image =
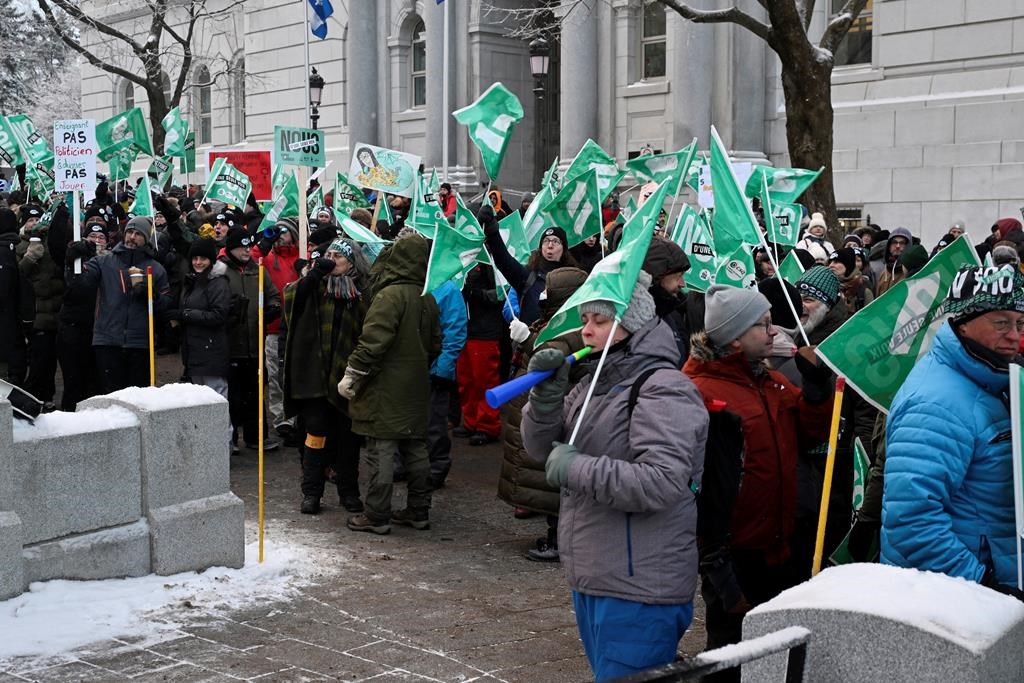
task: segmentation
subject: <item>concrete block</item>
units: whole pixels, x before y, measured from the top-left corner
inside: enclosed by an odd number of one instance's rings
[[[851,150],[833,150],[832,161],[833,170],[856,170],[858,167],[858,150],[853,149]]]
[[[14,496],[18,489],[14,477],[14,470],[13,463],[16,458],[13,443],[13,411],[10,403],[4,399],[0,399],[0,504],[7,508],[10,504],[4,502],[13,500]]]
[[[1012,49],[1015,54],[1019,53],[1024,50],[1024,19],[1018,18],[1013,23]]]
[[[877,168],[905,168],[920,167],[922,163],[922,149],[919,145],[909,147],[894,147],[863,149],[859,150],[858,167],[862,169]]]
[[[998,200],[1021,196],[1024,192],[1024,163],[963,167],[953,169],[952,190],[952,200],[988,199]]]
[[[864,214],[871,216],[872,222],[890,230],[896,227],[902,226],[907,228],[916,236],[920,236],[921,230],[921,202],[903,202],[897,203],[889,202],[887,203],[872,203],[864,205]]]
[[[858,82],[856,83],[838,84],[832,86],[832,97],[834,105],[838,106],[842,103],[860,103],[867,97],[868,83],[864,82]]]
[[[834,171],[834,183],[837,203],[854,205],[872,202],[890,202],[892,195],[892,169],[873,169],[875,170]]]
[[[906,30],[905,16],[906,12],[906,3],[902,0],[891,0],[887,2],[881,2],[873,7],[874,19],[874,37],[894,33],[900,33]]]
[[[886,78],[882,80],[873,81],[866,84],[865,104],[869,104],[871,100],[901,98],[922,97],[930,93],[932,77],[925,74],[925,76],[901,77]]]
[[[852,149],[860,147],[865,140],[873,140],[877,146],[893,144],[894,136],[894,121],[895,111],[868,111],[866,112],[837,112],[834,118],[834,148],[843,149]]]
[[[142,495],[143,512],[224,493],[230,491],[229,470],[230,454],[224,442],[229,423],[227,402],[208,387],[178,384],[155,388],[125,390],[111,395],[92,398],[83,403],[86,407],[112,405],[122,406],[137,414],[140,423],[141,445]]]
[[[955,111],[953,107],[927,107],[925,108],[900,110],[895,112],[895,145],[900,146],[934,144],[945,144],[954,142],[954,129]]]
[[[990,57],[1012,53],[1013,27],[1011,22],[986,22],[988,23],[970,24],[938,29],[934,31],[934,56],[944,60],[969,59]],[[936,9],[940,7],[957,3],[939,3],[931,2],[931,6]]]
[[[971,23],[1018,17],[1024,14],[1024,0],[965,0],[965,22]]]
[[[151,572],[149,530],[146,520],[142,519],[128,525],[109,528],[25,547],[21,553],[25,569],[26,583],[56,579],[89,580],[142,576]]]
[[[1004,146],[997,142],[987,142],[983,143],[972,143],[945,145],[928,145],[924,147],[924,166],[946,166],[950,167],[985,164],[995,164],[1006,160],[1001,157]]]
[[[962,0],[948,0],[944,2],[934,2],[934,0],[907,0],[905,4],[905,27],[907,31],[959,25],[964,23],[964,8]]]
[[[879,66],[884,68],[889,67],[927,63],[932,61],[934,35],[934,31],[922,31],[884,35],[879,37]]]
[[[195,500],[150,511],[149,517],[151,540],[153,573],[169,575],[185,571],[200,570],[213,566],[240,568],[244,563],[244,503],[231,492],[199,500]]]
[[[1002,89],[1008,87],[1010,75],[1010,68],[995,68],[997,69],[964,71],[936,74],[932,77],[931,94],[936,95],[950,93],[960,93],[978,91]]]
[[[899,168],[893,170],[892,196],[893,202],[949,200],[951,191],[951,168],[934,168],[926,167],[924,168]]]
[[[1024,100],[1010,100],[964,104],[956,107],[955,130],[955,142],[969,142],[1015,140],[1024,139]]]
[[[1017,198],[999,200],[997,212],[998,217],[1012,217],[1021,220],[1022,212],[1024,209],[1024,189],[1018,191]]]
[[[963,221],[974,245],[988,236],[990,227],[998,217],[998,201],[981,201],[924,202],[921,206],[921,238],[930,249],[944,235],[955,221]]]
[[[12,512],[0,512],[0,601],[18,595],[24,591],[28,583],[25,579],[24,568],[21,555],[23,543],[22,525],[18,515]]]

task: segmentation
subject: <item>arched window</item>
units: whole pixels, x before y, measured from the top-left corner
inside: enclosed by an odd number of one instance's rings
[[[641,53],[642,79],[663,78],[666,74],[666,11],[664,5],[654,0],[645,0],[642,10],[641,23]]]
[[[232,142],[236,143],[244,140],[246,136],[246,93],[245,70],[245,56],[240,53],[233,61],[231,71],[231,84]]]
[[[131,109],[135,107],[135,84],[127,80],[122,80],[118,88],[116,106],[119,112],[123,112]]]
[[[412,62],[410,73],[411,77],[411,107],[423,107],[426,103],[426,38],[424,21],[420,18],[415,25],[412,32],[412,40],[411,44]]]
[[[162,89],[166,104],[170,107],[172,96],[172,87],[170,79],[166,72],[161,72],[161,79]]]
[[[196,145],[212,144],[212,80],[208,69],[205,65],[201,65],[194,70],[193,89],[193,124],[196,131]]]

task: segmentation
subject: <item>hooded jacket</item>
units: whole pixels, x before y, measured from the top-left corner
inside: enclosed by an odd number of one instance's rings
[[[230,358],[258,358],[259,290],[259,265],[251,259],[245,264],[239,263],[226,254],[217,261],[225,266],[225,276],[229,286],[231,298],[231,316],[228,327],[230,342]],[[279,291],[270,278],[264,278],[264,327],[280,317],[281,305]]]
[[[0,363],[7,363],[15,346],[15,338],[23,334],[22,321],[32,319],[32,305],[29,287],[25,284],[18,267],[15,249],[19,239],[17,232],[16,218],[12,212],[6,209],[0,209]]]
[[[299,256],[297,241],[297,224],[293,234],[293,243],[286,245],[275,243],[270,248],[262,241],[251,249],[252,259],[257,260],[263,258],[266,273],[278,291],[283,293],[287,285],[298,280],[298,274],[295,269],[295,263]],[[267,326],[267,334],[278,334],[280,326],[280,317]],[[293,219],[283,219],[279,223],[285,223],[290,226],[295,223]],[[262,251],[265,246],[267,251]]]
[[[230,362],[227,326],[231,310],[231,296],[226,276],[227,266],[218,260],[209,268],[201,273],[190,272],[185,278],[180,298],[179,313],[184,331],[182,341],[182,361],[187,375],[191,377],[213,376],[227,378]]]
[[[676,369],[677,349],[673,334],[657,317],[646,324],[608,353],[576,442],[579,452],[569,466],[568,483],[562,491],[558,535],[561,560],[571,588],[581,593],[653,604],[684,604],[692,601],[697,581],[696,506],[695,492],[701,478],[708,417],[699,393],[690,380]],[[546,460],[553,441],[567,441],[579,414],[592,377],[585,377],[566,395],[563,411],[535,415],[528,404],[523,410],[522,433],[527,452],[535,459]],[[632,415],[628,408],[631,387],[647,369],[658,369],[642,384]]]
[[[949,323],[940,329],[929,352],[916,364],[892,402],[886,429],[885,489],[883,498],[882,561],[887,564],[938,572],[979,582],[991,568],[998,583],[1015,586],[1017,578],[1011,423],[1006,395],[1010,382],[1006,369],[997,369],[968,353]]]
[[[441,353],[441,333],[438,307],[432,295],[422,295],[429,253],[427,241],[419,235],[412,235],[398,240],[380,254],[372,269],[373,297],[356,347],[349,357],[348,366],[364,377],[356,386],[356,396],[348,403],[355,433],[376,439],[425,439],[427,435],[429,399],[429,378],[431,362]]]
[[[871,258],[871,267],[875,276],[875,280],[878,285],[876,294],[879,295],[882,293],[881,285],[883,276],[886,272],[890,272],[889,279],[892,280],[892,272],[896,265],[897,257],[891,256],[891,244],[896,237],[902,237],[906,239],[908,243],[905,248],[909,248],[914,242],[912,234],[906,227],[897,227],[891,232],[889,237],[885,243],[884,249],[878,259]],[[876,255],[874,254],[877,245],[872,250],[872,256]]]

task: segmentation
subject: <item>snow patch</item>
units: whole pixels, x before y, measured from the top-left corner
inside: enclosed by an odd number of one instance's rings
[[[772,600],[752,609],[751,614],[791,609],[835,610],[868,614],[892,620],[938,636],[976,653],[983,651],[1024,618],[1024,603],[967,580],[942,574],[877,564],[859,563],[826,569],[810,580],[783,592]]]
[[[42,414],[32,423],[22,420],[14,420],[13,437],[14,442],[31,441],[77,435],[86,433],[139,426],[139,421],[135,414],[123,407],[112,406],[107,408],[84,410],[72,413],[60,411]]]
[[[245,564],[240,570],[216,567],[200,573],[187,572],[171,576],[148,575],[143,577],[92,581],[56,580],[31,584],[28,592],[0,603],[0,660],[20,656],[51,657],[95,642],[123,636],[157,641],[189,623],[221,616],[244,607],[286,601],[296,596],[300,587],[311,584],[345,560],[335,551],[317,551],[305,546],[267,540],[265,544],[265,563],[259,565],[257,542],[246,545]]]
[[[694,659],[697,664],[723,664],[727,668],[793,647],[806,638],[811,633],[808,629],[798,626],[792,626],[759,637],[698,654]]]
[[[159,387],[131,387],[108,394],[107,397],[129,403],[141,409],[152,411],[164,410],[205,405],[227,401],[208,386],[185,383],[163,385]]]

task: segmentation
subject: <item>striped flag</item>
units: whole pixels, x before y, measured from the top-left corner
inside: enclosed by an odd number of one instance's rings
[[[328,31],[327,20],[333,14],[334,10],[330,0],[308,0],[313,11],[313,15],[310,19],[310,28],[313,35],[320,39],[326,39]]]

